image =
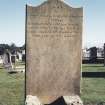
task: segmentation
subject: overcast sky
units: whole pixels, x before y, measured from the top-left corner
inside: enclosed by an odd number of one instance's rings
[[[25,40],[25,6],[26,4],[35,6],[38,5],[44,1],[46,0],[0,0],[0,43],[5,43],[9,44],[14,43],[18,46],[22,46],[24,44]],[[84,16],[83,33],[83,46],[89,46],[87,47],[96,46],[102,46],[105,41],[105,0],[65,0],[68,4],[74,7],[79,7],[83,6],[84,10]]]

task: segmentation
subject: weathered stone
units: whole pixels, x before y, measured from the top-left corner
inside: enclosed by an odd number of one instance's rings
[[[73,8],[64,3],[63,1],[59,0],[48,0],[41,5],[37,7],[27,6],[26,13],[26,94],[36,96],[40,99],[43,104],[48,104],[52,102],[58,98],[58,97],[63,96],[79,95],[80,93],[80,88],[81,68],[81,55],[82,35],[82,17],[83,13],[82,8]]]
[[[6,70],[10,71],[13,70],[13,67],[11,59],[11,53],[7,50],[6,50],[3,56],[3,64]]]
[[[63,105],[83,105],[83,103],[79,96],[63,96],[63,99],[62,97],[58,98],[55,102],[49,104],[52,105],[60,105],[58,104]],[[28,95],[26,99],[26,101],[25,105],[42,105],[42,104],[38,98],[37,96]]]
[[[25,105],[42,105],[40,101],[37,97],[37,96],[28,95],[26,98],[26,100]]]
[[[96,47],[92,47],[88,50],[90,50],[90,57],[89,58],[91,63],[95,63],[97,60],[97,48]]]
[[[83,103],[79,96],[75,95],[77,96],[63,96],[64,99],[67,105],[83,105]]]

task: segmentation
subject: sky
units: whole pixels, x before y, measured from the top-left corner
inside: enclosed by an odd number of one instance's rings
[[[25,42],[25,6],[26,4],[36,6],[40,4],[46,0],[0,0],[0,43],[2,43],[9,44],[14,43],[18,46],[22,46]],[[83,24],[83,47],[91,47],[93,46],[102,47],[105,42],[105,0],[64,0],[66,3],[73,7],[83,7],[84,11]]]

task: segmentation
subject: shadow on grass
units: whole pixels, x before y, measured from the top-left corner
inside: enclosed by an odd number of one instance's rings
[[[92,78],[105,78],[105,72],[82,72],[82,77],[86,77],[85,78],[87,77]]]
[[[11,71],[7,73],[11,74],[16,74],[18,72],[16,71]]]
[[[104,65],[85,65],[82,67],[105,67]]]
[[[100,102],[96,105],[105,105],[105,101],[104,102]]]
[[[49,104],[44,104],[47,105],[67,105],[64,100],[63,97],[61,97],[59,98],[53,102]]]

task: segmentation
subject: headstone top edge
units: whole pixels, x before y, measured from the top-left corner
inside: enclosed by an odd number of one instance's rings
[[[26,7],[29,8],[38,8],[44,5],[49,2],[56,1],[60,2],[64,4],[66,4],[64,5],[72,9],[83,10],[83,7],[74,7],[69,4],[66,2],[64,1],[66,0],[46,0],[40,4],[36,6],[28,4],[26,4]]]

